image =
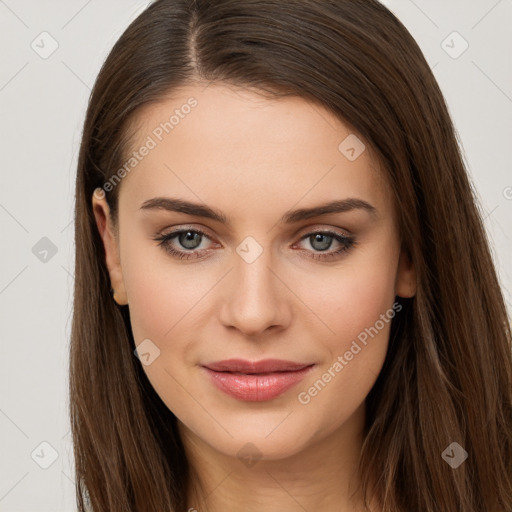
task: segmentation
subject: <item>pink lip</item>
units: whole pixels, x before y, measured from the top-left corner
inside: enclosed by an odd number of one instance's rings
[[[237,359],[231,359],[208,364],[203,366],[211,380],[220,390],[237,399],[248,401],[264,401],[273,399],[301,381],[315,364],[306,364],[274,359],[270,359],[254,362]]]

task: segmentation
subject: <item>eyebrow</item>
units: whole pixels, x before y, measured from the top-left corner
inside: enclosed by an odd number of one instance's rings
[[[306,220],[312,218],[328,214],[349,212],[355,210],[362,210],[367,212],[376,218],[378,214],[377,209],[369,203],[361,199],[355,198],[348,198],[341,200],[337,200],[313,207],[293,210],[286,212],[279,221],[280,223],[291,224]],[[180,199],[167,197],[155,197],[144,202],[140,209],[145,210],[161,209],[209,219],[225,224],[229,223],[228,217],[222,212],[208,206]]]

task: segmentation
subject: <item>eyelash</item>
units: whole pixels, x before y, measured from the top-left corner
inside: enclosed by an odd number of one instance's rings
[[[317,252],[310,256],[312,259],[324,261],[332,260],[341,257],[342,254],[348,251],[356,245],[355,238],[328,231],[316,231],[307,234],[301,237],[300,242],[318,234],[334,238],[337,241],[343,246],[339,249],[330,253],[324,252]],[[196,255],[201,252],[196,250],[180,251],[173,248],[169,243],[180,234],[189,232],[201,235],[203,237],[210,238],[206,233],[199,229],[181,229],[170,233],[154,237],[154,240],[159,242],[158,246],[162,246],[165,251],[173,257],[186,260],[200,258]],[[303,248],[302,251],[311,252]]]

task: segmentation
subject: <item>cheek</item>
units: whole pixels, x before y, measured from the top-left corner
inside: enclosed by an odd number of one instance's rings
[[[149,250],[143,250],[135,246],[125,248],[128,254],[123,264],[123,274],[129,299],[131,327],[136,346],[148,338],[153,343],[152,350],[157,350],[158,356],[147,365],[143,365],[143,369],[156,392],[171,411],[187,424],[190,420],[188,415],[191,408],[191,396],[200,396],[188,374],[189,368],[187,361],[191,359],[196,344],[201,336],[199,322],[193,319],[201,316],[201,300],[218,279],[207,272],[202,272],[200,281],[197,277],[198,273],[191,270],[192,266],[181,267],[169,259],[162,250],[163,255],[153,247]],[[202,417],[195,412],[195,420]]]
[[[298,293],[324,325],[324,338],[332,356],[336,355],[354,339],[377,322],[383,314],[391,308],[395,299],[395,284],[398,256],[399,252],[391,230],[387,234],[383,232],[379,239],[365,246],[361,245],[352,255],[344,260],[339,266],[322,270],[323,274],[315,273],[309,276],[303,276],[301,288]],[[377,326],[383,331],[382,338],[386,338],[388,323],[384,327],[380,321]]]
[[[387,236],[383,235],[381,241],[359,252],[359,257],[351,260],[339,270],[323,289],[324,293],[308,297],[321,313],[322,319],[335,333],[324,339],[323,345],[327,356],[316,374],[298,389],[297,401],[303,406],[303,414],[314,419],[325,433],[331,431],[344,422],[364,401],[380,373],[387,352],[391,323],[401,308],[395,301],[394,285],[398,255],[398,246],[393,244],[392,232]]]
[[[138,244],[127,240],[125,244],[122,263],[125,286],[129,300],[131,325],[136,344],[146,338],[154,339],[158,345],[169,339],[185,325],[192,315],[197,314],[196,308],[209,289],[214,285],[217,276],[202,271],[200,281],[197,277],[200,270],[194,271],[194,265],[180,265],[152,242],[141,240]]]

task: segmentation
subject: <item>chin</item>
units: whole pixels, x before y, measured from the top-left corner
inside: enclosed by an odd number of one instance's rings
[[[315,433],[311,428],[311,423],[289,423],[285,426],[289,419],[283,420],[290,413],[282,411],[272,417],[272,421],[262,422],[261,420],[253,422],[246,418],[247,423],[237,422],[233,424],[226,423],[222,424],[233,437],[221,429],[214,431],[210,428],[205,431],[196,431],[196,435],[213,448],[226,456],[240,459],[243,463],[244,459],[253,460],[278,460],[290,457],[305,449],[309,443],[314,443]]]

